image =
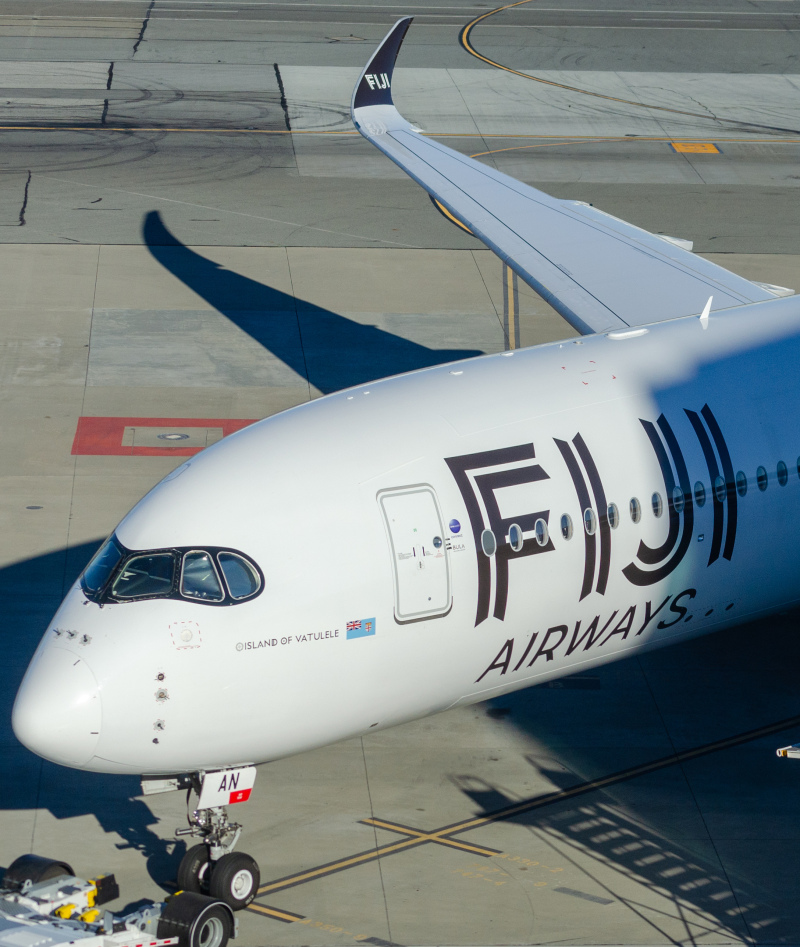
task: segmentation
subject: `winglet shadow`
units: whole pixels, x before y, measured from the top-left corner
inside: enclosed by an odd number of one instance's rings
[[[434,349],[371,325],[364,325],[225,268],[184,245],[168,230],[158,211],[150,211],[143,220],[143,237],[151,255],[169,271],[219,312],[313,386],[326,393],[384,377],[482,354],[479,350],[453,349]]]

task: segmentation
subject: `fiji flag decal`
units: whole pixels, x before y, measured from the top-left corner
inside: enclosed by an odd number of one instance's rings
[[[358,638],[370,636],[374,636],[376,632],[376,623],[375,618],[368,618],[366,619],[348,621],[346,627],[346,636],[348,640]]]

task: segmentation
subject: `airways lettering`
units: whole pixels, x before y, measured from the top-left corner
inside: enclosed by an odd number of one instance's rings
[[[559,656],[555,653],[567,642],[560,656],[567,657],[580,648],[581,654],[594,647],[603,648],[613,637],[620,636],[624,642],[633,628],[637,605],[631,605],[604,638],[603,637],[620,612],[615,609],[600,628],[601,615],[595,616],[581,634],[581,620],[576,622],[570,637],[568,625],[562,624],[549,627],[541,639],[538,631],[533,632],[527,641],[520,657],[513,665],[515,642],[514,638],[506,640],[498,654],[474,683],[480,683],[491,671],[498,670],[503,677],[510,671],[515,672],[523,667],[530,668],[542,657],[545,665]],[[682,591],[674,597],[669,595],[654,609],[651,601],[646,601],[644,621],[633,637],[640,635],[672,599],[669,612],[676,617],[661,621],[656,626],[658,630],[666,629],[679,622],[689,613],[689,607],[681,602],[693,600],[697,593],[693,587]],[[531,659],[527,660],[538,640],[540,642]]]

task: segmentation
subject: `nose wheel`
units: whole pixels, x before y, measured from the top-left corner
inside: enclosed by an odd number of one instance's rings
[[[200,842],[189,848],[179,866],[177,878],[178,889],[207,895],[223,901],[233,910],[240,910],[248,906],[256,896],[260,882],[260,871],[257,862],[248,854],[233,851],[241,835],[242,826],[238,823],[230,821],[226,805],[217,804],[224,800],[229,804],[247,800],[255,778],[255,767],[247,767],[243,769],[192,774],[188,777],[187,810],[188,828],[177,829],[176,835],[200,838]],[[194,794],[199,798],[192,804]]]
[[[247,907],[255,897],[260,883],[260,870],[256,861],[249,854],[238,852],[231,852],[212,862],[209,846],[203,842],[190,848],[184,856],[179,866],[177,877],[178,889],[209,895],[226,903],[235,911]]]
[[[260,881],[260,873],[259,866],[251,856],[245,853],[231,852],[220,859],[213,865],[210,879],[209,892],[212,897],[225,901],[234,910],[239,910],[250,904],[255,897]]]

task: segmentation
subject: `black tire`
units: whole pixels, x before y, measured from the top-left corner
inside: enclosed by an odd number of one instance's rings
[[[183,857],[180,863],[177,874],[177,885],[179,890],[205,894],[209,894],[209,884],[212,867],[208,847],[202,843],[189,848]]]
[[[157,935],[158,939],[177,937],[179,941],[179,947],[226,947],[233,931],[234,924],[232,912],[226,904],[201,894],[184,891],[172,897],[166,904],[158,922]]]
[[[7,868],[3,877],[3,887],[19,890],[28,882],[32,884],[50,880],[62,876],[74,876],[74,871],[68,863],[47,858],[33,854],[27,854],[19,857]]]
[[[245,908],[255,899],[260,882],[260,868],[252,857],[244,853],[233,852],[224,856],[215,863],[212,870],[209,889],[211,896],[225,902],[235,911]]]

